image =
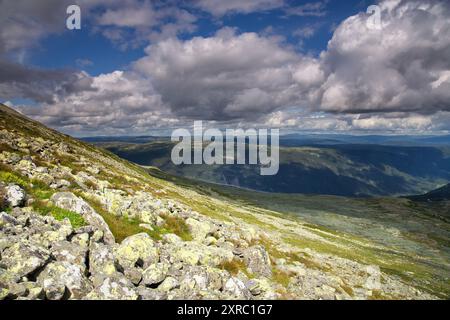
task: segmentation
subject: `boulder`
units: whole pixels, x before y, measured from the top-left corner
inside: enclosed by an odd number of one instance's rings
[[[272,275],[270,259],[268,254],[264,247],[260,245],[256,245],[258,246],[253,246],[248,248],[243,251],[243,257],[247,267],[248,271],[256,275],[264,277],[269,277]]]
[[[37,281],[45,291],[47,299],[54,300],[60,300],[64,298],[79,299],[88,294],[92,289],[92,285],[85,276],[81,267],[77,265],[64,261],[55,261],[57,262],[52,262],[46,266],[44,270],[38,276]]]
[[[233,299],[244,299],[246,300],[251,299],[252,295],[248,288],[245,285],[243,281],[236,277],[230,277],[225,283],[223,288],[223,292],[226,296],[226,298]]]
[[[146,286],[153,286],[159,284],[164,281],[166,277],[169,270],[169,265],[166,263],[156,263],[151,265],[143,272],[142,279],[142,284]]]
[[[14,244],[3,251],[1,263],[13,277],[17,281],[23,277],[29,276],[35,271],[44,266],[50,260],[50,252],[46,249],[30,243],[22,242]]]
[[[118,247],[115,253],[116,254],[116,258],[120,266],[124,269],[130,269],[136,267],[146,268],[159,260],[159,254],[158,250],[154,245],[153,241],[148,234],[144,233],[140,233],[129,237],[123,240],[121,244]]]
[[[139,297],[135,287],[126,277],[118,273],[116,273],[109,277],[103,279],[103,281],[90,292],[85,298],[89,300],[135,300]]]
[[[26,194],[25,192],[20,186],[16,185],[10,185],[5,188],[6,190],[6,202],[12,207],[17,207],[22,206],[25,202],[26,198]]]
[[[188,226],[191,234],[194,240],[202,242],[206,237],[211,235],[218,230],[217,226],[216,226],[212,223],[208,221],[200,221],[192,218],[188,218],[187,220],[186,218],[186,223]]]
[[[59,192],[52,195],[51,200],[55,206],[68,210],[72,211],[81,215],[88,224],[93,226],[103,232],[103,241],[108,244],[114,244],[115,242],[114,237],[104,219],[87,203],[82,199],[69,192]]]

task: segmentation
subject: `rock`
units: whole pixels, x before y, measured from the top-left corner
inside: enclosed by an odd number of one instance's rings
[[[25,202],[26,198],[26,194],[25,192],[20,186],[16,185],[10,185],[5,188],[6,190],[6,202],[12,207],[17,207],[22,206]]]
[[[36,300],[37,299],[44,299],[45,297],[45,293],[42,287],[37,283],[28,281],[29,282],[25,282],[15,283],[9,286],[10,293],[10,296],[17,298],[18,297],[27,297],[27,298]]]
[[[369,290],[380,290],[381,288],[381,273],[379,267],[377,266],[369,265],[371,266],[367,266],[365,270],[369,276],[367,278],[365,282],[364,287]]]
[[[140,268],[129,268],[124,270],[124,274],[133,284],[137,286],[141,282],[142,278],[142,269]]]
[[[9,273],[13,275],[13,277],[16,281],[24,277],[31,275],[33,272],[42,267],[50,260],[50,252],[42,247],[39,247],[33,244],[18,242],[3,251],[2,256],[1,264],[5,266]]]
[[[117,273],[115,275],[104,279],[101,283],[90,292],[85,298],[91,300],[134,300],[138,299],[138,294],[133,284],[125,277]]]
[[[192,218],[188,218],[187,220],[186,218],[186,223],[188,226],[191,234],[194,240],[202,242],[207,236],[211,235],[215,232],[216,232],[218,228],[212,223],[208,221],[200,221]]]
[[[250,292],[246,286],[245,286],[244,282],[236,277],[231,277],[226,281],[224,286],[223,288],[223,292],[228,295],[233,299],[251,299],[252,296]]]
[[[140,233],[129,237],[123,240],[119,246],[116,251],[116,258],[118,262],[123,269],[129,269],[138,266],[142,268],[145,268],[159,260],[159,254],[158,250],[154,245],[153,241],[148,234],[144,233]]]
[[[84,272],[86,268],[85,263],[87,251],[87,247],[66,241],[60,241],[53,244],[51,248],[51,254],[55,257],[57,261],[65,262],[69,262],[69,263],[78,265],[82,270]]]
[[[243,251],[244,260],[247,266],[248,271],[262,277],[269,277],[272,275],[270,259],[267,252],[263,246],[258,245],[254,246],[248,248]]]
[[[103,240],[108,244],[115,244],[115,239],[108,226],[102,217],[87,203],[82,199],[69,192],[60,192],[55,194],[51,197],[51,201],[58,207],[68,210],[72,211],[81,215],[87,223],[102,231],[103,233]]]
[[[143,272],[142,279],[142,284],[146,286],[153,286],[159,284],[164,281],[166,277],[169,270],[169,265],[166,263],[156,263],[151,265]]]
[[[164,234],[162,237],[163,242],[171,244],[174,244],[179,243],[184,241],[178,236],[174,234],[170,233],[168,234]]]
[[[197,293],[202,294],[206,292],[217,292],[221,290],[223,285],[223,278],[229,277],[229,274],[225,271],[213,268],[206,267],[202,266],[186,266],[183,270],[180,282],[180,290],[187,293]]]
[[[79,299],[88,294],[92,289],[92,285],[85,276],[81,267],[77,265],[64,261],[63,262],[57,261],[49,264],[39,275],[37,281],[43,288],[46,294],[46,297],[51,300],[59,300],[64,298]]]
[[[6,225],[8,224],[15,225],[19,224],[18,220],[15,218],[11,216],[5,212],[0,212],[0,226]]]
[[[144,224],[139,224],[139,227],[146,229],[150,231],[154,231],[153,227],[149,224],[142,223]]]
[[[158,286],[158,290],[162,291],[163,292],[168,292],[178,287],[179,285],[179,284],[178,280],[172,277],[168,277]]]
[[[9,293],[9,290],[5,288],[0,288],[0,300],[3,300],[8,297]]]
[[[92,243],[89,248],[89,260],[90,266],[89,270],[91,274],[91,280],[94,284],[94,286],[100,285],[105,279],[113,275],[117,272],[115,265],[115,259],[112,248],[104,244],[100,243]]]
[[[233,261],[234,255],[232,251],[227,249],[213,246],[208,246],[195,242],[182,242],[175,244],[165,246],[165,253],[171,263],[180,262],[193,266],[198,265],[205,265],[214,267],[224,263]]]
[[[167,293],[158,290],[145,287],[138,287],[137,292],[138,290],[139,299],[142,300],[167,300]]]

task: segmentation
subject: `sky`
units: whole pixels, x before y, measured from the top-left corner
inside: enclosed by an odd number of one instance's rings
[[[191,127],[194,121],[203,120],[209,127],[230,128],[279,128],[284,132],[376,134],[448,134],[450,130],[450,0],[384,0],[378,1],[342,0],[187,0],[183,1],[135,0],[0,0],[0,101],[41,122],[63,132],[77,136],[157,134],[181,127]],[[77,4],[81,10],[81,30],[70,30],[66,28],[67,6]]]

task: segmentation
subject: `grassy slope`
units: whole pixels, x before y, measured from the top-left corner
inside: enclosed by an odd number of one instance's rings
[[[234,221],[242,225],[248,225],[263,229],[270,233],[271,237],[265,244],[271,256],[283,256],[278,250],[280,244],[293,246],[301,249],[311,248],[324,253],[328,253],[365,263],[373,263],[382,266],[385,271],[403,277],[406,281],[442,297],[448,297],[450,293],[448,282],[448,244],[441,243],[432,249],[437,251],[434,256],[427,255],[421,256],[419,251],[424,248],[428,251],[429,244],[417,239],[408,240],[419,247],[407,251],[403,248],[381,242],[375,241],[362,234],[348,230],[340,230],[347,222],[326,227],[324,222],[344,220],[349,218],[328,207],[334,205],[342,211],[356,207],[360,210],[364,208],[364,204],[343,198],[329,198],[277,195],[271,195],[215,186],[170,176],[158,170],[151,170],[151,175],[143,168],[121,159],[109,152],[97,148],[46,128],[35,122],[24,118],[9,109],[0,106],[0,129],[15,130],[27,135],[53,141],[61,141],[73,147],[76,152],[76,157],[68,159],[55,154],[54,156],[73,170],[83,170],[75,162],[81,154],[93,163],[100,163],[109,168],[108,175],[101,177],[110,182],[115,188],[145,190],[160,198],[174,199],[205,215],[224,221]],[[99,207],[99,211],[105,218],[114,232],[122,237],[141,231],[134,221],[128,221],[114,217]],[[442,240],[448,241],[449,224],[433,217],[426,217],[431,223],[438,224],[443,231]],[[320,223],[311,218],[321,214],[327,218]],[[377,222],[383,230],[390,225]],[[0,146],[7,149],[3,141]],[[370,212],[378,212],[376,207]],[[410,215],[405,208],[405,215]],[[334,215],[339,216],[327,220]]]

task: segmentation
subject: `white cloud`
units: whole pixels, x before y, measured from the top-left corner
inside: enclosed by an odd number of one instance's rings
[[[218,32],[215,36],[207,38],[197,37],[187,41],[172,39],[165,40],[146,48],[147,56],[136,63],[133,67],[146,77],[150,77],[157,91],[161,94],[164,101],[171,107],[173,112],[179,115],[215,120],[234,119],[250,116],[254,118],[266,112],[294,101],[298,91],[293,88],[292,71],[299,58],[294,52],[281,46],[276,39],[261,37],[254,33],[244,33],[237,36],[231,29],[225,29]]]
[[[327,73],[326,79],[320,88],[317,103],[323,110],[337,112],[348,112],[409,111],[431,113],[441,110],[450,110],[450,82],[448,76],[450,69],[450,37],[446,36],[450,33],[450,3],[442,1],[390,1],[381,2],[383,29],[379,30],[368,29],[366,25],[368,15],[362,13],[347,19],[336,29],[326,51],[321,56],[322,69]]]

